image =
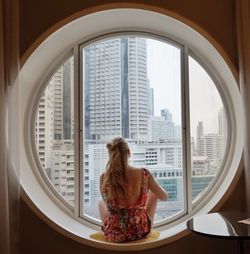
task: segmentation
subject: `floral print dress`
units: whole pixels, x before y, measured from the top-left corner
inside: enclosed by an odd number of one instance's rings
[[[141,239],[147,236],[151,229],[151,222],[146,211],[145,207],[148,195],[148,183],[149,173],[147,169],[143,169],[142,173],[141,190],[140,196],[136,203],[125,208],[120,208],[115,204],[114,200],[108,199],[108,191],[107,186],[103,187],[101,192],[103,199],[106,204],[108,209],[109,215],[102,227],[104,234],[105,239],[112,242],[123,242]]]

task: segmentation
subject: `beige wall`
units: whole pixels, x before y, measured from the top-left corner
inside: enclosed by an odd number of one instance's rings
[[[116,7],[138,7],[165,12],[171,12],[183,17],[198,26],[199,26],[217,41],[225,51],[236,67],[238,64],[236,29],[235,12],[235,0],[201,0],[190,0],[186,1],[180,0],[153,0],[149,1],[145,0],[124,1],[104,0],[91,0],[79,1],[57,0],[50,1],[46,0],[21,0],[20,5],[21,12],[20,29],[21,35],[20,46],[21,55],[31,46],[33,42],[51,27],[62,21],[62,19],[68,18],[72,15],[81,12],[90,12],[94,10]]]
[[[178,16],[200,31],[214,42],[216,46],[228,60],[232,62],[237,71],[238,67],[238,61],[235,18],[235,0],[190,0],[186,1],[182,0],[159,0],[149,1],[143,0],[120,2],[108,0],[104,2],[112,5],[103,5],[104,1],[92,0],[79,1],[59,0],[20,0],[20,7],[21,11],[20,28],[21,35],[20,42],[20,48],[21,56],[24,59],[30,54],[32,45],[36,45],[52,31],[63,24],[65,19],[70,20],[81,14],[90,12],[96,10],[114,7],[138,7],[155,10],[173,15]],[[77,243],[60,235],[42,221],[28,208],[24,202],[21,202],[21,254],[27,254],[31,253],[42,254],[64,254],[68,253],[77,254],[89,252],[90,253],[103,253],[103,251],[85,246]],[[191,234],[190,235],[169,245],[154,250],[142,251],[138,253],[156,253],[181,254],[190,253],[194,254],[203,253],[225,253],[230,254],[236,252],[236,243],[232,241],[216,240],[202,237]],[[245,210],[245,190],[244,177],[243,174],[235,189],[227,201],[220,209],[224,211],[239,210]]]

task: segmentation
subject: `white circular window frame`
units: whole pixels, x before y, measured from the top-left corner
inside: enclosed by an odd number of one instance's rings
[[[223,58],[211,43],[195,30],[181,22],[168,16],[151,11],[136,9],[128,9],[123,8],[102,11],[87,15],[77,19],[60,28],[41,43],[27,60],[21,70],[19,82],[20,120],[20,152],[19,150],[21,172],[20,177],[21,185],[24,191],[23,196],[36,213],[57,231],[74,240],[94,247],[125,251],[151,248],[166,244],[182,237],[188,233],[186,229],[186,221],[191,215],[182,218],[169,227],[161,227],[159,240],[145,243],[129,243],[125,244],[105,243],[90,239],[89,234],[96,232],[96,228],[87,221],[83,223],[61,206],[54,200],[49,187],[45,190],[37,173],[35,160],[31,150],[31,137],[27,133],[27,129],[30,124],[32,110],[30,107],[33,103],[39,89],[38,85],[46,82],[48,71],[52,71],[61,58],[77,43],[91,39],[108,33],[130,31],[140,31],[153,34],[172,39],[189,47],[212,71],[221,85],[220,88],[227,103],[231,118],[231,143],[224,170],[227,174],[222,174],[220,181],[209,200],[196,214],[207,213],[219,205],[228,190],[233,188],[240,174],[240,163],[243,147],[243,135],[242,102],[237,84],[231,70]]]

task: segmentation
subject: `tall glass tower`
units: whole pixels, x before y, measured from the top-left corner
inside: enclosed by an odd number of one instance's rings
[[[125,138],[131,138],[137,140],[147,139],[148,135],[148,95],[147,72],[147,58],[146,39],[138,37],[131,37],[123,36],[91,44],[90,46],[84,48],[84,84],[85,130],[85,138],[92,140],[104,140],[112,138],[116,136],[122,136]]]

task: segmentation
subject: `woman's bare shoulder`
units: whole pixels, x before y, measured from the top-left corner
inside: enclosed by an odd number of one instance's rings
[[[128,169],[129,173],[141,175],[143,168],[141,167],[128,166]]]
[[[129,165],[128,168],[130,170],[134,170],[141,171],[142,169],[142,167],[137,167]]]

